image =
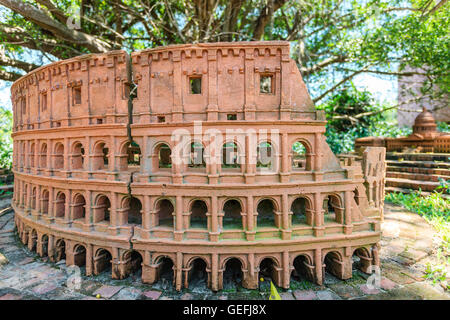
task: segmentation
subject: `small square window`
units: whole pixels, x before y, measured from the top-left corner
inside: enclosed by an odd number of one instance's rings
[[[261,75],[260,78],[260,93],[268,94],[272,94],[273,92],[273,76],[271,75]]]
[[[103,119],[99,118],[97,118],[97,124],[103,124]]]
[[[190,93],[193,94],[201,94],[202,92],[202,81],[201,77],[192,77],[190,78],[189,79],[190,89]]]
[[[165,116],[158,116],[158,120],[157,118],[158,122],[159,123],[164,123],[165,121]]]
[[[227,114],[227,120],[237,120],[237,114]]]
[[[81,104],[81,87],[74,87],[72,93],[73,91],[73,104],[76,105]]]

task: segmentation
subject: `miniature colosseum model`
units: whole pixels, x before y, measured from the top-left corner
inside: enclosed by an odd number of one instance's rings
[[[66,265],[85,266],[86,276],[110,270],[114,279],[122,279],[136,272],[142,272],[143,283],[155,283],[167,269],[177,290],[187,287],[195,270],[203,271],[208,286],[215,291],[223,288],[223,276],[232,269],[240,274],[244,288],[258,288],[260,275],[270,276],[279,287],[289,288],[291,277],[300,276],[321,285],[326,271],[342,279],[352,278],[352,264],[366,273],[379,264],[380,223],[383,207],[385,159],[385,148],[366,148],[361,163],[348,159],[340,164],[327,144],[324,135],[326,123],[323,113],[315,110],[295,62],[289,58],[289,42],[240,42],[177,45],[135,52],[130,55],[123,51],[86,55],[40,67],[21,78],[12,85],[15,190],[13,201],[17,229],[22,242],[42,256],[47,255],[51,261],[66,259]]]

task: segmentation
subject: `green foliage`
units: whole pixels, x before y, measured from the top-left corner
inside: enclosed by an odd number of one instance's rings
[[[326,131],[327,141],[334,153],[338,154],[352,152],[354,149],[354,142],[356,138],[371,136],[397,137],[411,133],[411,128],[399,128],[394,117],[395,113],[391,111],[383,111],[387,106],[377,104],[372,97],[370,92],[364,90],[360,91],[351,83],[330,97],[325,104],[318,106],[317,109],[325,110],[326,116],[328,122]]]
[[[437,129],[442,132],[450,133],[450,124],[448,124],[444,122],[437,122]]]
[[[12,160],[12,140],[11,136],[12,128],[12,122],[13,120],[11,111],[5,108],[0,106],[0,168],[11,168]]]

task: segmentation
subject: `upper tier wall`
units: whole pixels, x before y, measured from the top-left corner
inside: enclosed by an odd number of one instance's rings
[[[129,81],[129,55],[124,51],[114,51],[103,54],[91,54],[53,63],[37,69],[22,77],[13,84],[11,90],[11,97],[14,114],[14,131],[21,130],[47,128],[65,126],[72,126],[87,125],[97,123],[128,123],[128,99],[125,94],[126,85]]]
[[[268,42],[209,43],[205,44],[179,45],[153,49],[132,53],[133,78],[138,87],[137,99],[133,101],[133,123],[157,122],[159,117],[165,116],[165,121],[226,120],[228,115],[235,115],[238,120],[276,120],[281,119],[286,120],[304,118],[314,119],[314,107],[295,62],[289,58],[289,42]],[[193,92],[191,82],[199,78],[197,92]],[[261,84],[266,80],[266,92],[261,92]]]
[[[137,95],[133,102],[133,124],[159,122],[178,122],[198,120],[208,121],[225,120],[273,120],[316,119],[314,107],[295,62],[289,58],[289,42],[274,41],[270,42],[253,42],[219,43],[169,46],[132,53],[131,59],[125,51],[115,51],[103,54],[90,54],[50,64],[37,69],[24,76],[14,83],[11,90],[14,114],[14,131],[35,129],[108,123],[128,123],[128,100],[131,81],[137,85]]]

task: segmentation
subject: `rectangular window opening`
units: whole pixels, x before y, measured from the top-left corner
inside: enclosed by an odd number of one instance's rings
[[[42,99],[41,106],[42,104],[41,110],[44,111],[47,109],[47,93],[43,93],[42,95]]]
[[[227,114],[227,120],[237,120],[237,114]]]
[[[267,94],[273,94],[273,75],[261,75],[260,78],[260,93]]]
[[[74,87],[73,90],[73,103],[74,105],[78,105],[81,104],[81,87]]]
[[[202,81],[201,77],[190,77],[189,79],[190,89],[190,93],[193,94],[201,94],[202,92]]]
[[[165,121],[165,116],[158,116],[158,123],[164,123]]]

